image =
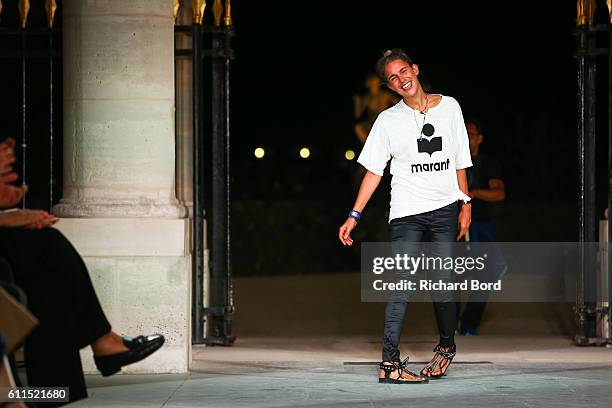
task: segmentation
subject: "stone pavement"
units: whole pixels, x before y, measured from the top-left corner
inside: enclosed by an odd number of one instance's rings
[[[112,377],[88,376],[90,399],[70,405],[76,407],[250,407],[370,407],[425,406],[429,408],[446,407],[586,407],[610,407],[612,396],[612,349],[600,347],[576,348],[567,337],[514,337],[486,335],[458,338],[458,354],[446,378],[421,385],[389,385],[377,383],[376,363],[380,357],[378,340],[371,336],[276,338],[240,338],[235,346],[228,348],[195,347],[193,371],[187,375],[119,375]],[[402,345],[402,352],[411,355],[410,370],[419,370],[430,356],[436,338],[422,335],[409,337]]]
[[[234,325],[238,340],[233,347],[194,347],[191,373],[184,375],[118,375],[108,378],[93,375],[87,377],[90,399],[71,405],[77,407],[211,407],[244,408],[267,407],[384,407],[421,406],[429,408],[464,407],[612,407],[612,349],[601,347],[576,348],[570,341],[574,323],[571,304],[515,304],[491,303],[486,310],[479,337],[457,337],[458,353],[446,378],[421,385],[378,385],[376,364],[380,358],[380,341],[384,303],[361,303],[359,274],[316,275],[240,278],[235,280],[236,313]],[[431,303],[409,305],[402,340],[402,356],[410,355],[410,369],[418,372],[430,358],[436,341],[436,326]]]

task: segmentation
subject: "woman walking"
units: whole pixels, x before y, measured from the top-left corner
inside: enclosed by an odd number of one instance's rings
[[[393,49],[385,52],[376,65],[376,71],[389,88],[402,98],[398,103],[380,114],[375,122],[357,161],[366,169],[354,206],[346,220],[339,230],[339,239],[345,246],[354,244],[350,234],[356,226],[368,201],[378,186],[388,161],[392,175],[389,225],[392,242],[419,242],[426,240],[439,244],[462,239],[469,227],[472,215],[465,168],[472,166],[468,138],[460,106],[453,97],[426,93],[419,82],[419,68],[402,49]],[[456,325],[456,306],[452,293],[440,291],[432,294],[440,338],[432,359],[419,375],[406,370],[407,358],[401,361],[399,348],[400,336],[408,299],[391,298],[386,305],[382,357],[379,375],[379,382],[408,384],[425,383],[430,378],[439,378],[446,374],[456,351],[454,336]],[[441,255],[450,255],[450,245],[437,245]],[[450,274],[442,278],[450,279]]]

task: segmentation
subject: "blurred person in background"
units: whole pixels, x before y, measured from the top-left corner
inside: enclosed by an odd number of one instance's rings
[[[387,91],[383,86],[384,85],[378,75],[370,74],[365,81],[366,93],[362,95],[356,94],[353,96],[354,106],[354,116],[357,121],[354,128],[356,136],[363,146],[371,129],[379,113],[396,104],[399,100],[396,96]]]
[[[493,218],[495,209],[495,203],[503,202],[506,198],[504,183],[502,177],[501,167],[495,157],[481,153],[480,147],[484,139],[484,132],[482,122],[475,118],[470,118],[465,121],[469,140],[470,153],[473,165],[467,171],[469,195],[472,199],[472,222],[469,229],[469,241],[473,243],[488,243],[482,246],[471,245],[472,249],[487,252],[488,256],[486,281],[492,282],[500,278],[507,267],[503,256],[499,247],[496,243]],[[486,305],[482,294],[478,294],[478,301],[471,300],[469,296],[464,309],[458,320],[459,335],[473,336],[478,334],[478,330]]]

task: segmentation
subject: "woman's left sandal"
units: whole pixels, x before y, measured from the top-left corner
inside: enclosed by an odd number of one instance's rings
[[[454,345],[445,350],[438,344],[433,350],[435,353],[432,359],[427,366],[423,368],[420,374],[425,377],[432,379],[438,379],[443,377],[447,375],[447,371],[456,353],[456,346]],[[437,370],[441,371],[437,374],[430,374]]]

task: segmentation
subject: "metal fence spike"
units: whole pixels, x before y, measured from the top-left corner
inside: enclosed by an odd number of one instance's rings
[[[24,30],[27,24],[28,15],[30,10],[30,1],[28,0],[19,0],[18,4],[18,8],[20,16],[20,18],[21,26]]]
[[[47,23],[49,28],[53,28],[55,15],[57,8],[57,4],[56,0],[46,0],[45,3],[45,9],[47,16]]]
[[[214,24],[218,28],[221,24],[222,17],[223,11],[223,6],[221,0],[214,0],[213,6]]]
[[[231,15],[231,0],[226,0],[225,14],[224,23],[226,27],[229,27],[233,25],[233,23]],[[612,0],[608,0],[608,1],[612,1]]]
[[[204,21],[204,14],[206,6],[206,1],[204,0],[192,0],[192,2],[193,24],[202,25]]]
[[[173,0],[173,16],[175,24],[177,24],[176,23],[180,8],[181,7],[180,0]]]

